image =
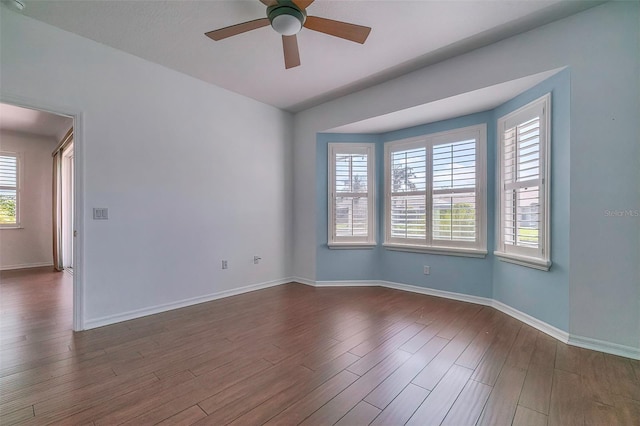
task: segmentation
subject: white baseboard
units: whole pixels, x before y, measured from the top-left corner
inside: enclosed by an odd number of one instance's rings
[[[316,282],[312,280],[306,278],[298,277],[291,277],[290,280],[290,282],[296,282],[302,284],[304,284],[310,286],[316,286]]]
[[[380,286],[395,289],[444,298],[477,304],[488,306],[492,306],[492,299],[477,296],[445,291],[441,290],[411,285],[386,281],[380,281]]]
[[[640,348],[636,348],[629,346],[614,343],[581,336],[570,335],[568,344],[579,347],[608,353],[633,359],[640,360]]]
[[[53,263],[51,262],[42,262],[38,263],[28,263],[24,264],[8,265],[0,266],[0,270],[4,271],[5,270],[10,270],[23,269],[41,267],[45,267],[49,266],[53,267]]]
[[[246,286],[238,288],[182,300],[153,306],[93,319],[87,319],[84,323],[84,330],[92,329],[142,317],[198,304],[254,291],[285,284],[294,280],[290,278],[275,280]]]
[[[349,281],[318,281],[313,284],[317,287],[363,287],[380,286],[380,282],[373,280],[353,280]]]
[[[385,281],[317,281],[305,280],[306,285],[321,287],[377,286],[423,294],[483,305],[492,307],[562,342],[571,345],[634,359],[640,359],[640,348],[636,348],[605,341],[574,335],[553,326],[532,316],[494,299],[434,289],[400,283]]]
[[[546,334],[564,343],[568,343],[570,334],[549,324],[516,309],[502,302],[492,299],[492,303],[491,306],[500,311]]]

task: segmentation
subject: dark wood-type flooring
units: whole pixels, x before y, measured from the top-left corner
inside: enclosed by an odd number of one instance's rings
[[[315,288],[293,283],[79,333],[71,332],[71,280],[68,274],[37,270],[1,272],[0,375],[0,424],[129,425],[165,424],[256,425],[367,425],[593,425],[640,425],[640,362],[624,358],[568,346],[492,308],[383,288]]]

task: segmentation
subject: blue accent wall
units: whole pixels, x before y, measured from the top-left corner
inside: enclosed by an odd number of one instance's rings
[[[495,299],[567,332],[569,323],[569,195],[570,77],[569,70],[565,69],[531,89],[493,110],[381,134],[352,134],[318,133],[317,138],[317,181],[316,194],[320,211],[317,222],[316,281],[381,280]],[[391,141],[456,129],[483,123],[487,125],[487,249],[489,253],[486,258],[474,258],[395,251],[383,249],[384,165],[384,143]],[[497,142],[496,127],[498,118],[550,92],[552,93],[551,122],[551,195],[552,269],[547,272],[503,262],[494,256],[496,227],[495,201],[496,193],[496,151]],[[372,249],[331,250],[327,247],[328,207],[328,145],[330,143],[367,142],[376,144],[375,174],[376,188],[376,247]],[[431,266],[431,275],[423,275],[424,265]]]
[[[493,298],[565,331],[569,331],[569,276],[570,160],[570,70],[565,69],[494,110],[493,121],[533,101],[551,91],[551,180],[550,184],[551,228],[551,252],[552,268],[547,272],[503,262],[494,257],[493,277]]]

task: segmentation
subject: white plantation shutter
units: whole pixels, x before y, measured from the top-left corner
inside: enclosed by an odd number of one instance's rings
[[[390,233],[392,239],[409,240],[426,240],[426,178],[427,160],[425,147],[418,148],[406,149],[390,152],[391,171],[388,184],[391,188],[390,202],[391,206],[390,215]]]
[[[19,195],[18,186],[18,170],[19,164],[17,155],[13,153],[0,153],[0,226],[5,225],[12,225],[14,226],[18,224],[18,199]]]
[[[477,216],[476,189],[477,184],[476,171],[477,151],[475,138],[458,142],[435,145],[433,147],[433,171],[432,210],[433,240],[471,242],[476,242],[477,226],[476,220]]]
[[[374,240],[373,217],[373,145],[367,144],[343,144],[329,144],[330,169],[329,180],[329,206],[330,228],[329,243],[370,243]]]
[[[500,231],[499,252],[540,259],[545,261],[549,261],[548,234],[548,201],[547,197],[548,177],[548,138],[550,97],[548,95],[499,120],[498,127],[501,133],[499,166],[500,170]]]
[[[471,255],[486,255],[485,222],[486,201],[484,187],[486,125],[479,125],[385,144],[386,203],[385,208],[385,245],[392,248],[441,252],[454,251]]]

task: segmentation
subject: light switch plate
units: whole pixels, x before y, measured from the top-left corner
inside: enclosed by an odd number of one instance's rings
[[[108,208],[93,208],[93,219],[96,220],[107,220],[108,218]]]

